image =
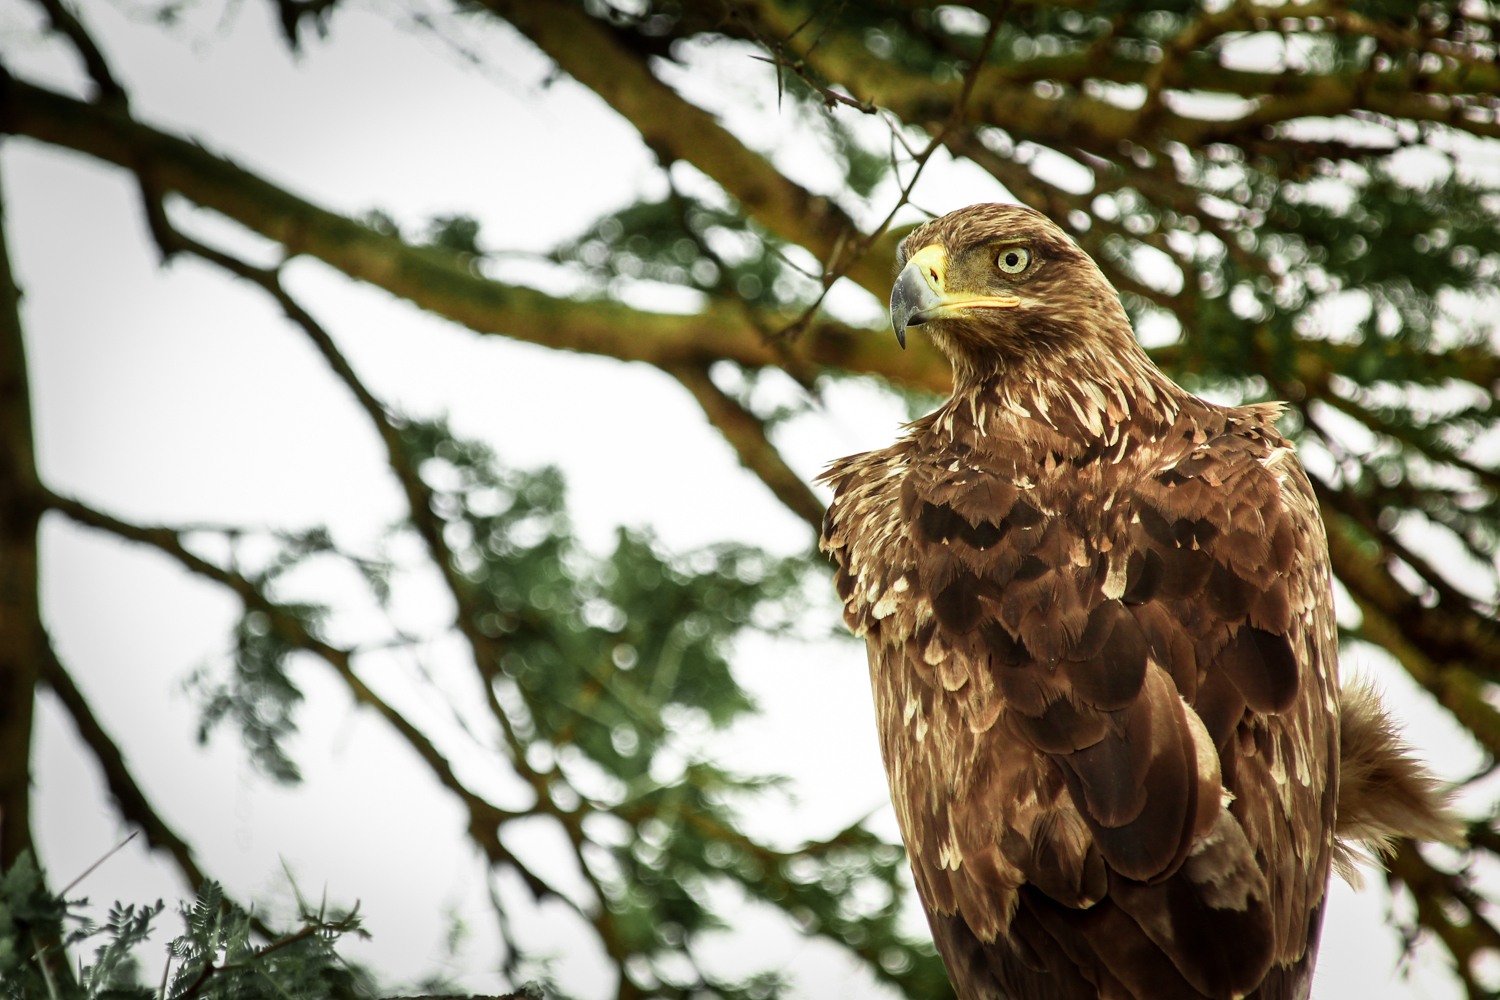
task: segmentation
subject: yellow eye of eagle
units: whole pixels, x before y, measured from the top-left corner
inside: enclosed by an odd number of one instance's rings
[[[1013,248],[1004,251],[998,256],[997,266],[1003,273],[1016,274],[1024,271],[1031,261],[1031,255],[1029,251],[1023,248]]]

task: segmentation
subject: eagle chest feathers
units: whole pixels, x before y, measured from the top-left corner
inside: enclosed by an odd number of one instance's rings
[[[1040,215],[1014,206],[978,206],[925,225],[905,241],[891,313],[899,336],[920,321],[954,362],[955,396],[889,448],[837,461],[823,477],[836,491],[822,535],[850,627],[866,639],[882,750],[896,813],[935,940],[961,998],[1110,998],[1146,1000],[1307,997],[1328,876],[1337,854],[1341,707],[1327,545],[1311,487],[1290,446],[1272,426],[1280,406],[1217,407],[1168,382],[1137,347],[1117,298],[1089,259]],[[1427,777],[1405,759],[1373,699],[1362,700],[1354,728],[1375,733],[1386,771],[1400,770],[1431,831],[1449,831]]]

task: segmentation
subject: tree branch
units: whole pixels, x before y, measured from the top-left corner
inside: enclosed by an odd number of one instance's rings
[[[411,521],[426,544],[431,557],[460,608],[465,610],[470,586],[461,576],[443,534],[443,524],[432,510],[432,493],[411,462],[398,428],[385,407],[362,382],[326,330],[283,288],[279,269],[258,268],[228,254],[194,240],[171,226],[158,195],[148,189],[143,191],[153,223],[152,229],[165,255],[187,251],[263,288],[279,305],[286,316],[304,332],[367,415],[386,448],[387,460],[408,501]]]
[[[1355,600],[1362,614],[1361,634],[1389,651],[1419,684],[1433,694],[1493,757],[1500,758],[1500,714],[1486,697],[1493,688],[1484,678],[1496,659],[1494,650],[1474,646],[1462,625],[1441,620],[1421,607],[1416,598],[1398,584],[1385,567],[1365,553],[1348,536],[1335,509],[1323,507],[1333,571]]]
[[[769,161],[748,148],[714,120],[713,116],[687,101],[653,75],[643,57],[621,45],[605,25],[578,6],[561,0],[481,0],[481,4],[516,27],[557,63],[561,69],[598,94],[633,125],[664,164],[682,158],[715,180],[767,229],[811,251],[820,260],[833,262],[838,247],[861,235],[851,219],[830,199],[813,194],[784,177]],[[867,255],[847,269],[848,276],[881,298],[889,294],[892,278],[888,263],[894,251],[894,241],[886,252]]]
[[[530,814],[505,810],[487,801],[460,783],[449,762],[422,732],[372,690],[353,671],[350,651],[330,645],[309,633],[301,621],[265,595],[258,586],[244,576],[209,563],[186,548],[178,531],[163,527],[142,527],[118,520],[70,498],[49,494],[49,505],[79,523],[160,550],[193,573],[219,583],[237,594],[246,608],[265,613],[272,626],[292,646],[314,654],[334,668],[357,702],[372,708],[385,718],[424,760],[441,784],[461,800],[469,813],[469,834],[493,864],[507,864],[519,873],[538,899],[549,896],[572,902],[531,871],[502,845],[497,832],[501,823]]]
[[[1437,74],[1422,77],[1422,88],[1414,87],[1410,70],[1381,73],[1370,86],[1361,72],[1245,75],[1226,75],[1215,57],[1188,59],[1180,52],[1174,66],[1161,71],[1158,88],[1204,89],[1262,98],[1240,118],[1219,121],[1182,115],[1149,101],[1138,109],[1123,108],[1085,92],[1045,96],[1031,86],[1037,80],[1069,77],[1054,60],[1027,60],[1015,68],[986,66],[972,95],[976,117],[1019,138],[1075,145],[1106,159],[1118,158],[1120,142],[1144,142],[1158,148],[1175,141],[1194,149],[1216,142],[1256,145],[1263,140],[1265,127],[1300,117],[1342,115],[1360,108],[1395,118],[1438,122],[1482,136],[1500,135],[1500,125],[1463,118],[1447,95],[1428,92],[1428,80],[1454,78],[1449,90],[1487,96],[1495,86],[1482,77]],[[953,112],[952,88],[929,72],[915,72],[871,52],[856,32],[830,36],[808,60],[819,74],[914,124],[945,119]],[[1256,29],[1256,20],[1320,17],[1342,19],[1349,17],[1338,0],[1314,0],[1308,4],[1265,7],[1234,5],[1217,14],[1204,14],[1183,35],[1200,53],[1225,34]],[[1140,66],[1124,72],[1115,60],[1091,67],[1076,65],[1071,73],[1080,83],[1087,78],[1149,83],[1158,65],[1139,59]],[[786,17],[774,0],[742,0],[764,23],[780,25]]]
[[[72,718],[79,736],[98,762],[121,817],[142,830],[150,847],[170,854],[191,891],[196,892],[205,880],[205,875],[195,861],[191,847],[160,817],[135,781],[118,746],[105,731],[80,691],[49,645],[41,679],[60,700]]]
[[[120,817],[144,832],[149,848],[168,852],[191,891],[197,893],[207,876],[197,865],[191,848],[158,814],[134,779],[119,747],[103,728],[88,703],[56,655],[49,641],[41,680],[60,700],[71,717],[80,738],[90,750],[100,767]],[[274,940],[280,935],[251,912],[251,928],[267,940]]]
[[[59,0],[35,0],[47,15],[54,31],[66,37],[77,52],[96,89],[95,101],[116,105],[123,109],[128,103],[126,93],[115,79],[104,56],[78,18]]]
[[[736,451],[742,465],[757,475],[787,507],[812,526],[815,532],[821,532],[824,508],[809,486],[786,465],[779,452],[767,437],[765,425],[761,420],[717,387],[710,378],[707,365],[683,364],[666,369],[693,394],[709,419]]]
[[[548,895],[563,900],[594,927],[612,958],[622,964],[629,953],[609,911],[603,905],[606,896],[581,851],[586,838],[578,814],[557,807],[550,797],[547,777],[530,766],[525,749],[493,689],[504,644],[478,627],[480,613],[472,586],[460,573],[454,555],[444,537],[444,523],[434,510],[432,490],[421,478],[386,408],[364,385],[328,333],[282,286],[278,271],[259,268],[193,240],[172,227],[155,194],[142,183],[154,232],[165,253],[191,252],[266,290],[312,341],[367,414],[386,446],[388,463],[407,496],[410,519],[427,546],[429,556],[437,566],[457,607],[455,626],[468,642],[493,715],[504,733],[512,765],[534,790],[537,803],[531,812],[551,814],[561,822],[571,839],[581,871],[602,906],[592,914],[548,885],[507,850],[498,839],[499,824],[522,815],[497,809],[459,784],[445,761],[417,730],[365,689],[351,669],[349,651],[328,649],[313,639],[295,619],[290,620],[301,648],[310,648],[332,664],[362,699],[380,709],[428,761],[441,780],[465,802],[470,814],[470,834],[494,865],[504,864],[516,869],[538,901]],[[621,966],[622,995],[636,995]]]
[[[313,205],[189,141],[150,128],[117,110],[90,105],[0,73],[0,130],[69,148],[148,176],[155,191],[178,193],[202,207],[210,208],[283,245],[288,256],[308,254],[354,278],[372,284],[482,334],[497,334],[552,347],[660,366],[707,357],[728,359],[748,368],[781,366],[784,356],[761,332],[785,322],[772,315],[756,326],[736,304],[712,303],[701,313],[687,316],[644,312],[608,301],[581,303],[475,276],[455,255],[443,249],[413,246]],[[820,319],[789,349],[800,364],[847,369],[942,393],[950,384],[946,359],[925,342],[904,353],[883,336]]]
[[[4,207],[0,198],[0,870],[7,870],[22,852],[32,848],[30,821],[31,751],[35,689],[41,673],[46,647],[37,591],[37,529],[44,506],[43,491],[36,469],[26,354],[19,310],[20,291],[15,282],[4,234]]]
[[[1490,919],[1491,904],[1474,891],[1468,871],[1451,873],[1438,869],[1425,859],[1414,842],[1402,839],[1389,859],[1387,879],[1392,888],[1404,885],[1411,893],[1416,904],[1416,926],[1406,933],[1411,934],[1419,927],[1428,928],[1440,938],[1456,959],[1455,971],[1463,981],[1470,997],[1491,997],[1495,994],[1481,985],[1473,965],[1476,954],[1500,949],[1500,931]]]

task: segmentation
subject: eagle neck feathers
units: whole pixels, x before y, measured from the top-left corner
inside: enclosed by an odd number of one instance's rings
[[[1120,444],[1125,427],[1152,442],[1168,431],[1185,411],[1205,410],[1210,406],[1170,381],[1148,358],[1125,327],[1123,335],[1129,346],[1109,343],[1121,339],[1119,330],[1107,338],[1094,331],[1078,331],[1074,349],[978,368],[955,356],[955,386],[951,398],[929,417],[911,426],[934,448],[963,444],[963,450],[1003,451],[1020,460],[1043,466],[1051,455],[1054,461],[1073,459]]]

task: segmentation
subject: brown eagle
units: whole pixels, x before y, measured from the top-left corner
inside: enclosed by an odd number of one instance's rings
[[[836,493],[822,533],[851,628],[866,639],[884,763],[919,894],[941,955],[961,1000],[1072,998],[1175,1000],[1308,997],[1330,865],[1347,872],[1352,844],[1381,848],[1397,835],[1455,841],[1458,828],[1429,775],[1410,757],[1372,693],[1340,688],[1328,550],[1313,491],[1291,445],[1274,427],[1280,404],[1222,407],[1190,395],[1159,372],[1137,343],[1117,294],[1090,258],[1044,216],[1021,206],[976,205],[920,226],[901,245],[890,313],[898,340],[920,323],[953,363],[954,394],[889,448],[836,461],[824,476]]]

